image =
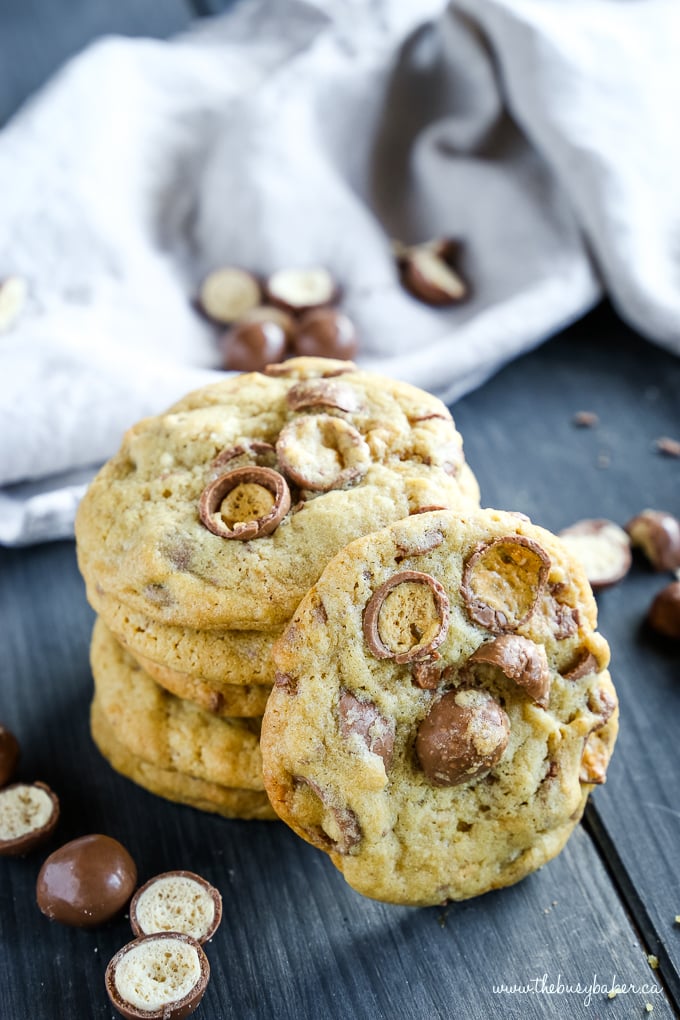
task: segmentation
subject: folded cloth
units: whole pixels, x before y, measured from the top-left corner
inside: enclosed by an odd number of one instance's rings
[[[648,338],[680,353],[680,289],[677,285],[680,193],[671,183],[680,159],[680,134],[673,129],[680,70],[675,50],[680,31],[680,7],[672,0],[456,0],[445,7],[442,0],[246,0],[222,17],[209,20],[170,42],[106,38],[73,59],[0,133],[0,277],[15,273],[29,281],[29,301],[14,327],[0,341],[0,543],[19,544],[69,535],[78,498],[96,465],[114,452],[126,427],[193,388],[220,377],[215,331],[194,311],[193,299],[202,276],[221,264],[237,264],[265,273],[284,267],[326,265],[343,284],[343,307],[357,321],[361,366],[413,382],[452,402],[506,363],[581,315],[606,291],[623,317]],[[390,239],[415,242],[441,236],[459,237],[465,243],[462,270],[472,285],[471,299],[452,309],[431,309],[406,294],[399,284]]]

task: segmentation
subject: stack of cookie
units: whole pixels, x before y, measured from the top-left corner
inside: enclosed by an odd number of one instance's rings
[[[351,363],[298,357],[258,373],[235,376],[187,396],[163,415],[142,421],[129,430],[118,453],[103,467],[80,505],[76,525],[78,555],[90,602],[99,615],[91,643],[95,693],[91,718],[94,741],[116,769],[155,793],[232,817],[274,817],[264,787],[258,729],[274,680],[272,647],[327,563],[351,541],[411,515],[425,515],[437,508],[465,509],[478,506],[478,486],[463,456],[461,439],[444,404],[417,388],[356,369]]]

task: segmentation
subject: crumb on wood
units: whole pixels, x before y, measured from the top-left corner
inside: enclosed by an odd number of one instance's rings
[[[659,969],[659,961],[657,956],[653,954],[647,954],[647,961],[652,969]]]
[[[574,413],[572,417],[572,423],[575,427],[584,428],[595,428],[599,423],[599,417],[595,412],[586,410],[581,410]]]
[[[680,458],[680,440],[665,436],[657,438],[654,442],[654,446],[659,453],[663,455],[676,458]]]

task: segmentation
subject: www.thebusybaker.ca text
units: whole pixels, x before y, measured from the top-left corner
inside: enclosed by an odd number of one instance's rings
[[[599,981],[596,973],[590,983],[576,982],[566,982],[559,973],[554,981],[546,973],[525,983],[504,984],[492,985],[493,994],[518,995],[540,994],[549,995],[565,995],[574,994],[583,996],[584,1005],[589,1006],[593,997],[602,995],[609,997],[626,994],[653,995],[662,994],[662,988],[655,983],[637,985],[619,981],[615,975],[609,982]]]

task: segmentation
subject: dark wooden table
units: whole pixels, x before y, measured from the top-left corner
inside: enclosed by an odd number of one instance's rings
[[[0,717],[19,737],[23,750],[20,779],[45,779],[60,793],[63,815],[52,847],[87,832],[106,832],[123,841],[138,862],[141,879],[176,866],[197,870],[219,887],[224,897],[225,921],[208,949],[213,976],[198,1016],[214,1019],[388,1018],[513,1017],[615,1018],[644,1016],[671,1017],[680,1014],[680,782],[678,725],[680,721],[680,648],[655,639],[642,624],[652,596],[668,580],[637,561],[625,582],[599,595],[601,629],[613,647],[612,672],[621,699],[621,732],[606,785],[596,791],[582,823],[559,858],[511,889],[445,908],[408,909],[366,901],[347,887],[325,856],[303,843],[279,823],[231,822],[162,801],[115,774],[99,755],[88,734],[88,712],[92,689],[87,649],[93,615],[87,605],[71,541],[0,552]],[[486,504],[520,510],[554,531],[582,517],[605,517],[623,523],[645,506],[680,512],[680,462],[658,454],[652,442],[660,435],[680,436],[680,361],[636,337],[606,305],[510,367],[452,408]],[[124,917],[92,932],[64,927],[44,920],[35,903],[35,882],[44,851],[20,860],[0,860],[0,1020],[112,1017],[102,984],[107,961],[131,935]],[[5,0],[0,10],[0,117],[5,117],[64,57],[104,30],[165,35],[187,23],[192,11],[181,1],[47,4],[36,0]],[[599,414],[598,428],[576,429],[571,416],[582,408]],[[35,42],[35,24],[41,26],[42,47]]]

